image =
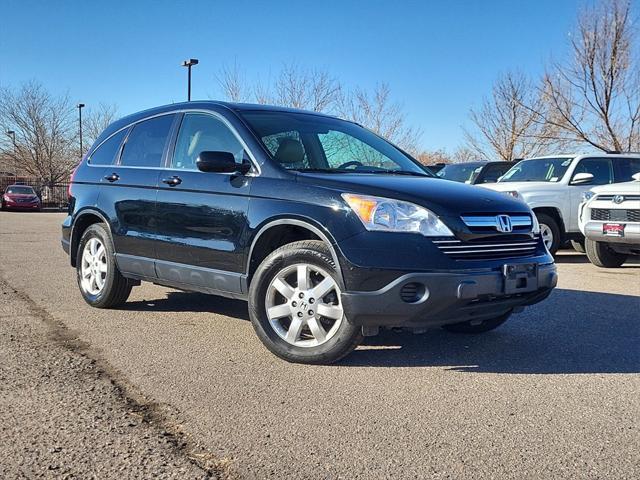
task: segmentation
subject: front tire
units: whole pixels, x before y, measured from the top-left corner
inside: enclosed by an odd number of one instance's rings
[[[552,217],[543,213],[535,213],[540,226],[540,234],[545,245],[551,254],[555,255],[560,246],[562,233],[556,220]]]
[[[82,235],[78,248],[76,261],[77,281],[84,300],[90,305],[97,308],[112,308],[125,303],[130,294],[133,285],[129,280],[122,276],[115,262],[115,254],[110,234],[103,224],[98,223],[89,226]]]
[[[475,334],[484,333],[493,330],[503,324],[511,316],[511,311],[501,316],[484,320],[478,321],[473,320],[469,321],[446,325],[445,324],[442,328],[450,332],[456,333]]]
[[[616,268],[621,266],[627,260],[627,256],[628,255],[616,252],[610,248],[606,242],[598,242],[587,238],[585,241],[585,248],[587,256],[591,263],[598,267],[607,268]]]
[[[259,266],[251,282],[249,293],[249,312],[252,324],[260,341],[275,355],[289,362],[312,364],[329,364],[337,361],[349,354],[362,340],[361,328],[349,323],[342,308],[341,299],[342,282],[328,248],[323,242],[308,240],[286,245],[271,253]]]
[[[583,240],[579,241],[575,240],[571,240],[571,244],[574,250],[579,253],[585,253],[585,241]]]

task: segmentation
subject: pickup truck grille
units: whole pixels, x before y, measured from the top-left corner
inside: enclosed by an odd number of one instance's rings
[[[464,242],[458,239],[440,240],[434,240],[433,242],[440,250],[452,259],[461,260],[480,260],[509,258],[530,256],[535,254],[538,242],[540,237],[537,234],[534,238],[529,237],[522,239],[491,241],[474,241]]]
[[[598,221],[621,221],[640,222],[640,209],[607,209],[595,208],[591,210],[591,219]]]

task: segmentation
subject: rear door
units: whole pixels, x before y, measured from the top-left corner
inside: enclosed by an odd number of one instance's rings
[[[147,277],[155,277],[154,261],[157,239],[156,216],[156,199],[158,180],[166,158],[168,142],[176,114],[165,114],[138,122],[130,128],[119,158],[119,162],[103,171],[102,186],[99,202],[109,215],[118,265],[121,271]]]
[[[160,234],[157,252],[156,270],[160,278],[170,282],[201,287],[225,292],[240,293],[240,279],[245,267],[243,239],[247,231],[247,214],[252,174],[244,175],[198,171],[196,161],[201,151],[222,151],[232,153],[239,164],[248,158],[243,142],[222,117],[212,113],[194,113],[184,113],[169,168],[162,172],[158,189],[157,206],[158,229]]]

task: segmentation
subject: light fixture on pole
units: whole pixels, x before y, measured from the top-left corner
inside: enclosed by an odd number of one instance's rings
[[[190,60],[185,60],[182,64],[183,67],[187,67],[188,71],[188,93],[187,97],[188,101],[191,101],[191,70],[192,66],[196,65],[199,63],[198,59],[188,59]]]

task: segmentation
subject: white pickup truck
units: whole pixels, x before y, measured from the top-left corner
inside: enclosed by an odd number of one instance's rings
[[[583,199],[583,193],[598,185],[631,181],[634,174],[640,172],[640,154],[596,153],[595,154],[563,155],[525,159],[515,165],[501,177],[497,183],[481,185],[482,187],[504,192],[523,199],[535,212],[540,224],[541,234],[549,251],[554,254],[564,242],[571,240],[575,249],[584,253],[584,238],[579,228],[578,208]]]

